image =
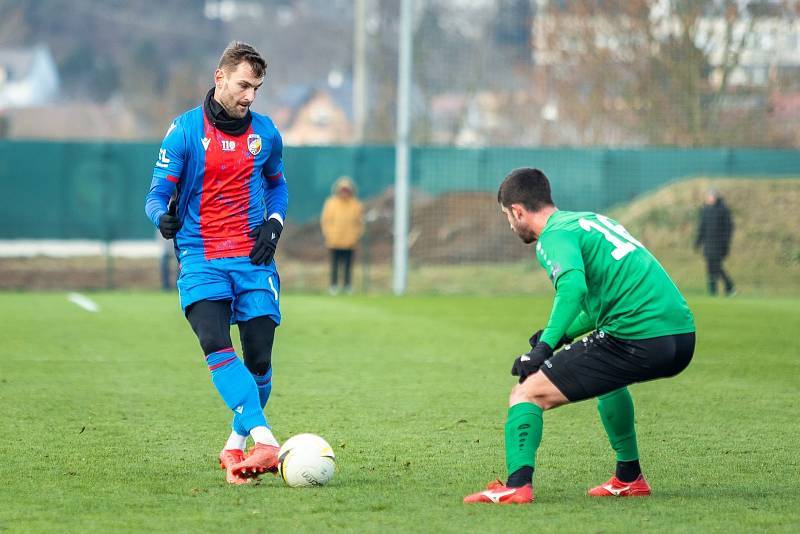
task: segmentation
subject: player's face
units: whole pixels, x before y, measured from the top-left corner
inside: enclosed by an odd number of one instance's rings
[[[510,208],[502,207],[502,211],[506,214],[510,227],[520,238],[524,243],[529,244],[535,242],[538,237],[531,227],[529,227],[525,221],[523,209],[516,205],[512,205]]]
[[[246,114],[255,99],[257,90],[263,84],[263,78],[258,78],[254,75],[251,67],[246,61],[238,64],[234,70],[227,72],[223,69],[218,69],[215,73],[215,81],[217,92],[217,99],[231,118],[243,118]]]

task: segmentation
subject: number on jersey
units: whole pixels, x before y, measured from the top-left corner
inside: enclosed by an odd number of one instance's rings
[[[607,241],[609,241],[615,248],[612,252],[612,257],[618,261],[638,247],[644,248],[642,244],[628,233],[621,224],[615,224],[605,216],[597,214],[597,218],[602,225],[582,217],[579,221],[580,226],[586,231],[596,230],[602,233]]]

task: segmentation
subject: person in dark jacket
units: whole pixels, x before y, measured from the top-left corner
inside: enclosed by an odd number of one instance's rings
[[[732,295],[734,291],[734,283],[722,267],[722,262],[728,255],[734,228],[734,224],[729,209],[716,190],[712,189],[706,193],[704,206],[700,210],[699,227],[695,244],[696,251],[702,247],[702,252],[706,260],[708,277],[708,287],[710,295],[717,295],[717,282],[720,277],[723,281],[726,295]]]

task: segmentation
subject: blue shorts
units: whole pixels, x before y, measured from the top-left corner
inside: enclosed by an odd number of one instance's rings
[[[270,265],[252,265],[248,257],[234,257],[192,262],[181,265],[177,283],[181,306],[185,312],[191,304],[204,300],[231,300],[231,323],[250,320],[257,317],[268,316],[278,325],[281,320],[279,305],[280,281],[274,260]]]

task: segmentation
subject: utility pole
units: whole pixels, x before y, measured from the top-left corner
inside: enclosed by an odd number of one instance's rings
[[[410,213],[409,204],[409,132],[410,84],[411,76],[413,0],[402,0],[400,24],[399,63],[397,97],[397,116],[395,182],[395,194],[393,290],[396,295],[402,295],[406,292],[408,261],[408,237]]]
[[[357,145],[363,143],[366,118],[367,101],[366,94],[366,31],[365,27],[366,11],[366,0],[355,0],[355,13],[353,73],[353,95],[354,141]]]

